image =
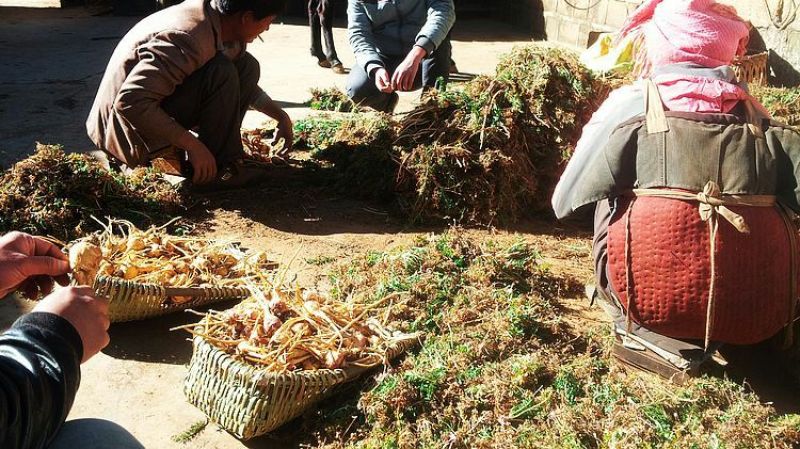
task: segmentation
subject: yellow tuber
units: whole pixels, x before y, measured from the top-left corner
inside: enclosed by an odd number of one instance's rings
[[[93,285],[94,281],[102,260],[102,252],[100,247],[86,240],[77,243],[70,248],[69,253],[69,260],[73,271],[73,275],[76,281],[80,285]]]

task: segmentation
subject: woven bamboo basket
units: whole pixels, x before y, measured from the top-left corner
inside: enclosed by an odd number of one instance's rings
[[[734,60],[732,66],[738,80],[750,84],[765,85],[767,81],[768,51],[756,54],[743,56]]]
[[[135,282],[113,277],[97,276],[93,288],[98,295],[109,299],[109,313],[111,322],[120,322],[137,320],[159,316],[189,308],[230,300],[247,298],[250,294],[249,290],[243,287],[209,287],[183,288],[169,287],[153,284]],[[189,298],[179,303],[170,300],[177,297]]]
[[[185,385],[185,393],[188,401],[203,411],[210,419],[235,436],[245,440],[268,433],[296,417],[333,391],[336,386],[355,379],[371,368],[361,367],[349,367],[342,369],[326,369],[280,373],[266,371],[237,360],[209,343],[201,337],[195,337],[193,355]],[[418,343],[417,337],[399,341],[386,355],[386,359],[393,359]]]

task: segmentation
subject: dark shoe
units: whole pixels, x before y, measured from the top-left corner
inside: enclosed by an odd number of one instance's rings
[[[320,67],[327,68],[331,68],[331,63],[326,59],[318,59],[318,64]]]
[[[450,61],[450,65],[449,72],[452,73],[459,73],[459,69],[458,69],[455,61],[451,59]]]
[[[700,376],[700,371],[699,366],[695,366],[685,369],[680,369],[651,350],[635,343],[629,345],[625,343],[625,337],[618,336],[613,348],[612,353],[615,359],[624,364],[633,368],[649,372],[660,376],[678,385],[683,385],[691,378]]]
[[[237,189],[253,186],[267,179],[268,170],[263,164],[249,164],[241,162],[229,165],[219,170],[216,179],[210,183],[206,184],[192,186],[196,192],[210,192]]]

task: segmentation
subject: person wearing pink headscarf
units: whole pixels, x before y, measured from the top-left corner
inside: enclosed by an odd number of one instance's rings
[[[557,218],[565,218],[589,211],[586,206],[594,205],[595,236],[593,250],[595,261],[597,289],[604,293],[609,285],[607,273],[607,232],[614,204],[597,194],[588,195],[583,187],[598,179],[597,167],[608,168],[605,149],[614,130],[620,125],[645,113],[646,78],[652,80],[666,109],[673,111],[701,113],[731,113],[743,101],[753,105],[755,119],[768,118],[770,114],[748,93],[746,84],[738,81],[730,65],[736,57],[744,55],[749,38],[750,24],[737,15],[735,9],[712,0],[648,0],[630,15],[619,34],[620,38],[632,38],[634,45],[634,73],[640,78],[636,82],[613,91],[586,126],[573,154],[554,192],[552,203]],[[679,369],[697,367],[713,353],[714,347],[700,347],[687,341],[670,338],[640,327],[633,334],[642,344]],[[616,329],[624,328],[624,311],[612,304],[601,303],[615,322]],[[602,298],[602,293],[593,297]]]
[[[617,125],[644,113],[644,85],[642,79],[649,78],[655,82],[666,108],[675,111],[709,113],[729,113],[740,101],[749,100],[761,116],[768,118],[770,114],[748,93],[746,84],[738,81],[730,65],[736,57],[744,55],[749,39],[750,24],[738,16],[733,7],[718,3],[714,0],[648,0],[631,14],[620,31],[619,37],[633,37],[635,44],[634,60],[638,62],[633,70],[640,78],[636,82],[613,91],[584,128],[583,133],[554,193],[552,203],[557,216],[561,218],[573,214],[570,192],[577,181],[585,175],[584,169],[590,165],[588,161],[599,153],[597,149],[603,146]]]

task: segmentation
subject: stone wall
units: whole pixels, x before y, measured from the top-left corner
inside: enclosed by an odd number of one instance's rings
[[[526,20],[534,37],[543,38],[578,48],[586,48],[599,32],[617,30],[624,22],[628,14],[640,4],[642,0],[500,0],[500,17],[518,24]],[[793,21],[790,15],[800,0],[784,0],[784,13],[778,18],[776,9],[780,0],[719,0],[736,7],[741,16],[753,22],[754,30],[751,40],[751,52],[769,50],[772,81],[779,84],[800,85],[800,10],[796,13]]]

